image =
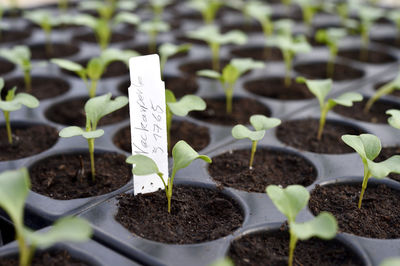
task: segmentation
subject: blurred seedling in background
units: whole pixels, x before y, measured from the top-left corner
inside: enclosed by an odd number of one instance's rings
[[[126,11],[134,11],[138,4],[134,1],[121,0],[119,1],[110,1],[90,0],[86,0],[84,1],[80,1],[79,4],[78,8],[81,10],[89,10],[94,11],[98,14],[100,18],[106,21],[110,21],[115,14],[117,9],[123,10]]]
[[[191,8],[196,10],[202,14],[203,20],[205,24],[210,24],[214,23],[218,10],[224,5],[224,1],[220,0],[190,0],[187,5]]]
[[[171,211],[171,202],[173,190],[173,184],[176,173],[181,169],[185,168],[191,164],[195,159],[200,159],[208,163],[211,163],[211,159],[205,155],[200,155],[184,141],[182,140],[175,144],[172,151],[173,162],[172,173],[168,179],[166,183],[162,174],[158,168],[157,164],[150,158],[146,156],[140,154],[129,156],[126,161],[128,163],[133,165],[132,171],[133,175],[141,176],[146,175],[156,174],[160,177],[162,181],[164,186],[168,204],[168,213],[172,212]]]
[[[139,31],[144,32],[148,35],[149,38],[148,43],[148,51],[151,53],[156,53],[157,47],[157,37],[159,33],[163,32],[167,32],[171,29],[170,28],[169,24],[160,20],[151,20],[153,21],[148,21],[140,23],[138,29]]]
[[[253,169],[253,162],[257,147],[258,141],[264,138],[266,130],[279,126],[281,124],[281,120],[276,118],[269,118],[263,115],[252,115],[250,118],[250,124],[254,127],[254,131],[245,126],[240,124],[233,127],[232,132],[232,136],[237,139],[242,139],[247,138],[252,141],[251,151],[251,155],[249,165],[249,169]]]
[[[315,95],[319,101],[321,114],[320,113],[319,127],[317,135],[317,139],[320,140],[322,139],[323,132],[326,121],[327,113],[337,105],[343,105],[341,106],[351,107],[353,104],[353,102],[358,102],[363,100],[362,94],[351,92],[344,93],[336,98],[325,99],[328,95],[332,88],[332,79],[318,80],[309,80],[299,76],[296,80],[297,82],[306,84],[311,93]]]
[[[161,75],[165,74],[164,73],[166,63],[169,58],[180,53],[184,53],[189,51],[191,47],[191,44],[187,44],[177,45],[170,43],[164,43],[159,47],[160,63],[161,71]]]
[[[26,46],[18,45],[11,48],[1,48],[0,51],[0,56],[17,65],[22,69],[24,77],[24,80],[26,92],[30,93],[32,89],[31,74],[32,65],[31,60],[31,54],[30,49]]]
[[[66,127],[59,132],[59,136],[65,138],[76,136],[81,136],[87,140],[88,144],[90,159],[91,169],[91,173],[92,181],[95,182],[95,173],[94,150],[94,145],[95,139],[100,137],[104,134],[104,130],[97,128],[99,121],[105,116],[127,105],[129,101],[126,96],[121,96],[111,99],[111,93],[109,93],[104,95],[92,98],[87,101],[84,108],[86,116],[86,125],[85,129],[75,126]]]
[[[265,189],[268,196],[279,211],[286,216],[289,227],[290,240],[289,243],[289,254],[288,265],[292,266],[293,264],[294,251],[298,240],[307,240],[313,237],[317,237],[326,240],[332,239],[336,236],[338,229],[337,221],[331,213],[326,212],[322,212],[317,216],[307,222],[301,223],[296,222],[296,217],[301,210],[307,206],[310,196],[309,192],[303,186],[297,185],[291,185],[284,188],[274,185],[270,185]]]
[[[165,7],[172,3],[172,0],[149,0],[149,3],[153,11],[154,16],[154,20],[158,21],[162,21],[162,15],[164,12]]]
[[[12,132],[10,118],[10,112],[19,110],[24,106],[31,108],[35,108],[39,106],[39,102],[38,99],[31,95],[26,93],[16,93],[16,86],[12,89],[8,90],[4,101],[0,98],[0,108],[3,112],[4,118],[5,118],[8,141],[11,145],[13,143]],[[4,86],[4,80],[0,77],[0,96]]]
[[[313,19],[315,15],[318,11],[320,8],[320,3],[314,0],[295,0],[296,3],[300,6],[302,11],[304,24],[307,26],[309,33],[311,32]]]
[[[218,80],[221,84],[224,90],[226,97],[226,111],[228,115],[232,113],[233,100],[233,96],[235,85],[238,79],[245,73],[253,69],[259,69],[264,67],[265,65],[263,62],[254,60],[249,58],[245,58],[241,59],[232,59],[229,64],[224,67],[221,74],[214,70],[201,70],[197,72],[197,75],[214,79]]]
[[[396,90],[400,90],[400,73],[399,73],[396,78],[389,82],[379,87],[378,89],[373,96],[369,99],[364,108],[364,113],[368,113],[371,108],[376,101],[377,101],[383,96],[390,94]]]
[[[378,137],[374,135],[370,134],[362,134],[358,136],[356,135],[343,135],[342,139],[346,144],[352,148],[358,153],[362,160],[364,167],[364,175],[362,184],[362,188],[359,199],[358,206],[359,210],[361,207],[364,194],[367,187],[368,182],[369,178],[374,177],[380,179],[388,176],[391,172],[400,174],[400,155],[395,155],[389,158],[384,161],[377,163],[373,161],[376,157],[377,158],[381,151],[381,143]]]

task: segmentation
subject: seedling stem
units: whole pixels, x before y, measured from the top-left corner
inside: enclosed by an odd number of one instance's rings
[[[366,189],[367,187],[368,181],[371,176],[372,176],[369,170],[368,171],[368,167],[364,167],[364,176],[362,184],[362,189],[360,195],[359,201],[358,204],[358,208],[361,209],[363,197]]]
[[[256,153],[257,145],[258,141],[252,141],[251,154],[250,162],[249,165],[249,169],[250,169],[254,168],[252,167],[254,159],[255,153]]]
[[[9,143],[12,144],[13,142],[12,137],[12,133],[10,123],[10,115],[8,111],[4,111],[4,116],[6,123],[6,129]]]

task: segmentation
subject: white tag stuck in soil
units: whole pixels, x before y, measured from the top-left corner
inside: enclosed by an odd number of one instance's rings
[[[155,54],[151,55],[135,57],[131,58],[129,62],[131,85],[128,90],[131,128],[132,155],[141,154],[152,158],[163,175],[165,182],[168,180],[168,161],[167,140],[166,117],[165,90],[164,82],[161,80],[159,56]],[[145,176],[133,176],[134,194],[154,192],[160,188],[164,189],[163,183],[158,175],[154,174]]]

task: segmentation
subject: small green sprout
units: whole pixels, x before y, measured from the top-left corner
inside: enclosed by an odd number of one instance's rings
[[[30,93],[32,88],[31,81],[31,71],[32,67],[31,60],[31,54],[30,49],[26,46],[18,45],[11,48],[1,48],[0,51],[0,56],[17,65],[22,69],[24,76],[24,80],[25,84],[26,92]]]
[[[312,26],[312,23],[314,16],[318,10],[320,6],[320,5],[317,1],[313,0],[295,0],[296,3],[301,7],[303,15],[303,20],[305,24],[308,28],[310,30]]]
[[[114,18],[110,20],[106,20],[102,18],[98,18],[85,14],[78,15],[72,18],[71,21],[72,24],[87,26],[93,30],[97,40],[101,49],[104,50],[108,47],[112,34],[112,29],[119,24],[124,23],[135,25],[139,24],[140,19],[137,15],[127,12],[119,12]]]
[[[400,90],[400,74],[398,74],[396,78],[393,80],[385,84],[380,87],[379,88],[373,96],[369,99],[364,108],[364,113],[368,113],[371,108],[376,101],[379,100],[382,96],[390,94],[396,90]]]
[[[99,57],[95,57],[89,60],[87,64],[86,68],[79,64],[69,60],[63,59],[52,59],[51,62],[66,70],[76,73],[84,82],[89,93],[89,97],[92,98],[96,96],[97,86],[98,82],[106,70],[108,65],[112,62],[117,61],[121,61],[128,65],[128,58],[139,55],[135,51],[129,50],[121,50],[110,48],[103,51]]]
[[[205,101],[198,96],[194,95],[186,95],[177,101],[175,96],[172,91],[167,89],[165,93],[166,97],[166,104],[167,108],[166,109],[167,131],[167,138],[168,148],[172,147],[171,146],[170,135],[170,130],[171,128],[173,115],[184,117],[191,111],[202,111],[206,109],[206,105]]]
[[[226,97],[226,112],[231,115],[232,109],[234,88],[237,81],[244,73],[250,70],[262,68],[266,65],[260,61],[256,61],[250,58],[244,58],[242,59],[232,59],[229,64],[225,66],[221,73],[213,70],[201,70],[196,73],[200,76],[216,79],[219,81],[224,89]]]
[[[361,34],[362,45],[360,53],[360,59],[362,60],[366,60],[368,55],[368,50],[370,39],[370,30],[374,22],[380,18],[384,15],[384,11],[377,7],[364,6],[364,5],[359,7],[358,12],[360,19],[359,29]]]
[[[343,38],[347,35],[347,31],[345,29],[339,28],[330,28],[328,29],[322,29],[318,30],[315,36],[315,39],[319,42],[324,43],[328,46],[330,53],[330,59],[328,60],[327,69],[327,74],[328,78],[333,78],[334,72],[334,66],[338,51],[338,45],[341,39]]]
[[[34,232],[24,226],[24,207],[26,199],[29,193],[30,185],[29,173],[25,167],[18,170],[6,171],[0,174],[0,206],[10,217],[14,225],[16,234],[16,238],[19,248],[19,265],[24,266],[29,266],[36,249],[37,248],[45,249],[53,245],[58,242],[70,241],[79,242],[84,242],[89,240],[92,234],[92,230],[88,222],[80,218],[74,217],[65,217],[58,220],[48,232]]]
[[[59,132],[59,137],[67,138],[75,136],[81,136],[86,139],[87,139],[90,157],[92,181],[95,182],[95,174],[94,151],[94,143],[95,139],[101,137],[105,132],[101,129],[97,129],[98,122],[105,116],[123,107],[129,103],[127,96],[119,96],[112,100],[111,97],[111,93],[109,93],[104,95],[92,98],[87,101],[84,108],[86,115],[86,126],[85,130],[79,127],[75,126],[66,127]]]
[[[191,0],[188,4],[190,8],[192,8],[198,11],[202,14],[203,18],[205,24],[212,24],[214,21],[217,13],[219,9],[223,6],[224,2],[221,0]]]
[[[251,154],[249,166],[249,169],[252,169],[253,163],[254,158],[257,147],[258,141],[264,137],[266,130],[276,127],[281,124],[281,120],[276,118],[269,118],[263,115],[252,115],[250,118],[250,123],[256,131],[251,130],[245,126],[240,124],[233,127],[232,132],[232,136],[237,139],[242,139],[247,138],[252,141]]]
[[[263,31],[265,37],[271,36],[273,32],[273,25],[271,19],[272,9],[267,5],[261,2],[251,1],[245,5],[244,10],[243,12],[247,15],[246,16],[250,17],[256,20],[261,24]]]
[[[219,56],[220,46],[230,44],[242,45],[246,43],[247,39],[246,35],[242,31],[236,30],[230,31],[224,34],[221,34],[218,28],[214,25],[208,25],[200,28],[195,31],[190,32],[186,35],[191,38],[201,40],[206,42],[210,48],[212,55],[212,65],[214,71],[220,71],[220,61]]]
[[[370,134],[362,134],[358,136],[356,135],[343,135],[342,139],[346,144],[352,148],[358,153],[362,160],[364,167],[364,174],[361,193],[359,198],[358,207],[360,209],[362,204],[363,196],[367,186],[369,178],[374,177],[380,179],[385,177],[392,172],[400,174],[400,155],[396,155],[391,157],[384,161],[377,163],[372,161],[380,154],[381,148],[381,143],[378,137],[374,135]]]
[[[65,13],[67,11],[69,4],[69,0],[58,0],[58,7],[60,11]]]
[[[18,110],[23,106],[30,108],[35,108],[39,106],[39,101],[33,96],[29,94],[25,93],[21,93],[15,94],[17,88],[15,87],[8,91],[4,101],[0,97],[0,108],[3,112],[6,124],[6,129],[8,138],[8,142],[11,144],[13,143],[11,126],[10,121],[10,112]],[[4,80],[0,77],[0,95],[4,86]]]
[[[296,217],[303,208],[307,206],[310,196],[309,192],[303,186],[297,185],[291,185],[284,188],[274,185],[269,185],[266,189],[267,194],[277,209],[287,217],[288,221],[290,237],[288,266],[293,266],[293,257],[296,244],[298,240],[307,240],[312,237],[316,237],[327,240],[334,238],[337,233],[338,229],[337,221],[333,215],[327,212],[322,212],[311,220],[303,223],[296,223]]]
[[[387,114],[392,116],[388,118],[388,122],[391,127],[392,125],[392,127],[400,130],[400,110],[392,109],[386,111],[386,115]]]
[[[318,80],[308,80],[302,77],[298,77],[296,80],[300,83],[305,83],[310,91],[312,93],[316,96],[319,102],[320,106],[321,115],[320,116],[319,127],[317,135],[317,139],[321,141],[323,131],[325,124],[327,115],[329,111],[337,105],[340,105],[349,107],[353,105],[353,102],[357,102],[362,101],[363,98],[361,94],[352,92],[348,92],[342,94],[336,98],[331,98],[326,100],[327,95],[328,95],[332,88],[332,79]]]
[[[157,37],[160,32],[165,32],[169,31],[170,27],[168,23],[166,23],[162,21],[155,20],[151,21],[147,21],[140,24],[138,29],[139,31],[147,33],[149,37],[149,44],[148,48],[150,53],[156,53],[156,47]]]
[[[191,44],[187,44],[177,45],[170,43],[163,43],[159,48],[160,61],[161,73],[162,74],[164,73],[165,65],[169,57],[170,57],[179,53],[181,53],[189,51],[191,47]]]
[[[166,6],[170,4],[171,4],[172,0],[150,0],[149,2],[152,9],[153,10],[154,18],[157,21],[161,21],[162,19],[162,15]]]
[[[84,10],[93,10],[97,12],[101,19],[105,20],[106,21],[110,21],[115,13],[117,9],[132,11],[137,7],[137,3],[134,1],[106,1],[90,0],[86,0],[88,1],[83,1],[79,2],[79,9]]]
[[[184,141],[182,140],[175,144],[172,151],[173,162],[172,175],[168,179],[167,183],[165,183],[163,176],[155,162],[150,158],[141,154],[129,156],[126,161],[128,163],[133,165],[132,174],[140,176],[145,175],[156,174],[160,177],[164,185],[165,190],[168,203],[168,213],[172,212],[171,211],[171,204],[173,184],[174,179],[177,172],[181,169],[186,168],[190,164],[196,159],[201,159],[207,163],[211,163],[211,159],[205,155],[200,155]]]

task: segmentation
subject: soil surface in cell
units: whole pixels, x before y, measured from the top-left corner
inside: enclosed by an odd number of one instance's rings
[[[163,77],[163,81],[165,82],[165,88],[171,90],[174,94],[176,98],[180,98],[188,94],[194,94],[196,93],[198,89],[198,85],[195,78],[191,77],[188,77],[170,76],[167,75]],[[128,96],[128,89],[130,85],[130,82],[131,81],[127,80],[123,82],[118,86],[118,90],[123,94]]]
[[[32,34],[28,31],[22,31],[8,30],[2,29],[1,32],[0,44],[1,43],[20,42],[30,37],[31,35]]]
[[[206,46],[207,44],[206,42],[198,39],[192,38],[189,37],[183,34],[179,34],[174,38],[181,44],[186,43],[190,43],[194,45],[199,45]]]
[[[194,150],[199,151],[207,147],[210,142],[210,137],[208,128],[185,121],[173,121],[171,128],[171,148],[180,140],[185,140]],[[116,146],[128,152],[131,152],[131,134],[130,127],[128,126],[119,131],[114,137],[113,140]]]
[[[204,188],[183,186],[174,186],[171,207],[171,214],[167,210],[167,202],[165,191],[161,190],[148,194],[141,194],[134,196],[131,194],[125,194],[119,197],[118,212],[115,217],[117,221],[130,231],[140,237],[159,242],[174,244],[191,244],[214,240],[229,235],[241,226],[244,219],[242,211],[238,204],[232,199],[217,190],[213,190]]]
[[[155,52],[151,52],[148,44],[140,44],[142,45],[137,45],[128,47],[125,49],[131,49],[137,52],[141,55],[147,55],[152,54]],[[187,50],[186,52],[180,52],[169,57],[168,56],[168,60],[175,58],[180,58],[184,57],[188,55],[188,54]],[[160,48],[161,43],[157,43],[156,46],[156,51],[159,51],[159,46]]]
[[[90,264],[74,258],[70,255],[68,251],[47,251],[43,252],[36,252],[32,260],[32,266],[44,266],[42,265],[51,266],[85,266]],[[18,265],[19,259],[15,257],[11,257],[9,258],[0,258],[0,266],[14,266]]]
[[[367,114],[364,110],[366,104],[369,98],[364,98],[363,101],[354,103],[352,107],[338,106],[334,107],[333,111],[341,115],[358,120],[373,123],[387,124],[387,120],[389,116],[386,113],[387,110],[392,109],[400,109],[400,105],[393,102],[383,100],[379,100],[375,102]]]
[[[32,57],[32,59],[37,60],[49,60],[53,58],[64,58],[72,56],[78,53],[79,51],[79,47],[74,45],[70,43],[67,44],[55,43],[52,44],[51,52],[49,54],[46,49],[46,46],[43,42],[42,44],[38,44],[30,45],[29,47],[31,51]]]
[[[317,172],[314,166],[305,159],[292,153],[271,149],[259,148],[256,152],[253,164],[253,168],[249,170],[250,149],[242,150],[236,150],[230,151],[212,158],[212,163],[208,168],[210,174],[213,179],[225,186],[231,187],[249,192],[254,192],[265,193],[266,186],[273,184],[285,187],[292,184],[299,184],[305,186],[309,186],[316,178]]]
[[[379,90],[380,88],[390,82],[392,81],[390,80],[388,80],[384,82],[381,82],[375,85],[374,88],[375,91]],[[395,97],[400,97],[400,90],[396,89],[389,95],[397,96]]]
[[[233,98],[232,113],[227,115],[226,108],[226,103],[225,99],[221,98],[209,98],[205,100],[208,108],[204,111],[194,111],[190,113],[190,116],[200,120],[214,124],[225,125],[249,124],[249,119],[251,115],[256,114],[262,114],[270,117],[270,111],[268,107],[257,101],[252,99],[246,98]]]
[[[289,234],[283,227],[279,230],[254,233],[244,236],[232,242],[229,250],[228,255],[234,262],[235,266],[265,265],[278,266],[284,266],[288,264],[289,244]],[[311,238],[310,240],[302,241],[298,241],[294,253],[293,265],[301,266],[310,265],[308,266],[319,265],[330,265],[334,266],[339,265],[363,265],[361,259],[352,251],[342,243],[336,240],[323,240],[316,238]]]
[[[285,121],[277,128],[276,133],[277,138],[287,145],[297,148],[297,149],[309,151],[317,153],[336,154],[351,153],[355,151],[347,145],[341,140],[341,136],[345,134],[360,135],[358,134],[364,133],[361,129],[345,124],[328,120],[325,125],[321,140],[316,139],[319,125],[319,120],[308,118],[310,119]]]
[[[374,161],[376,162],[380,162],[385,160],[389,158],[394,155],[400,155],[400,147],[396,146],[398,147],[383,147],[379,155]],[[397,181],[400,181],[400,174],[392,173],[388,177]]]
[[[61,79],[57,78],[41,77],[37,77],[33,76],[31,81],[32,91],[28,92],[40,100],[42,100],[56,97],[63,94],[67,92],[70,88],[69,84],[65,81]],[[12,87],[17,87],[17,93],[23,92],[26,93],[25,81],[23,77],[17,77],[13,78],[5,80],[5,89],[3,90],[1,95],[2,99],[5,99],[6,94],[8,90],[14,88]]]
[[[92,180],[90,160],[88,153],[76,153],[74,154],[64,154],[48,157],[36,163],[29,168],[32,185],[32,190],[40,194],[54,199],[65,200],[84,198],[106,194],[111,192],[121,187],[130,181],[131,174],[131,166],[125,163],[126,156],[115,153],[96,153],[94,157],[95,159],[95,170],[96,172],[95,181]]]
[[[282,61],[283,59],[281,51],[277,48],[273,47],[261,46],[256,46],[252,47],[249,47],[237,48],[230,51],[233,56],[245,58],[251,58],[255,60],[259,60],[278,61]]]
[[[373,43],[374,42],[386,45],[392,46],[398,48],[400,48],[400,39],[398,39],[391,37],[384,37],[386,38],[373,39]]]
[[[339,184],[323,186],[317,186],[311,193],[309,208],[314,215],[316,215],[323,211],[331,212],[337,219],[339,227],[339,231],[370,238],[389,239],[400,238],[400,210],[396,207],[400,199],[400,192],[382,184],[376,185],[369,183],[364,195],[361,209],[358,209],[358,204],[362,180],[357,184]]]
[[[3,75],[8,73],[14,70],[16,66],[12,63],[8,61],[0,59],[0,75]]]
[[[129,77],[129,70],[127,66],[124,62],[118,61],[114,61],[108,64],[106,69],[102,75],[101,78],[110,78],[114,77],[125,76]],[[62,72],[75,77],[79,78],[79,76],[74,72],[69,71],[62,68]],[[84,67],[86,67],[89,60],[85,59],[86,60],[81,60],[76,63],[80,64]]]
[[[317,79],[325,79],[329,78],[327,72],[327,62],[318,62],[314,63],[311,63],[295,65],[294,68],[300,75],[304,75],[306,78]],[[330,77],[335,81],[344,81],[348,80],[357,79],[363,77],[364,73],[363,71],[352,67],[347,65],[337,64],[335,62],[334,68],[334,72],[333,77]]]
[[[179,68],[182,72],[195,76],[197,76],[197,71],[208,69],[213,69],[212,62],[210,59],[205,59],[207,60],[203,60],[193,61],[180,65]],[[220,69],[221,69],[229,63],[227,60],[221,60],[220,58]]]
[[[368,50],[367,57],[361,57],[361,53],[360,49],[356,49],[352,50],[345,50],[339,51],[338,56],[362,62],[366,63],[375,64],[380,64],[391,63],[396,62],[396,58],[393,56],[389,54],[371,50]]]
[[[286,87],[284,82],[284,78],[280,77],[273,77],[248,81],[244,84],[244,88],[249,91],[253,93],[264,97],[276,99],[281,100],[296,100],[309,99],[314,97],[305,84],[301,84],[292,79],[290,86]]]
[[[86,125],[86,116],[84,110],[84,106],[88,99],[89,98],[73,98],[68,100],[55,104],[46,110],[45,115],[48,119],[56,123],[71,126],[71,125],[83,127]],[[102,118],[99,122],[99,126],[112,124],[120,122],[128,118],[129,116],[129,109],[128,105]]]
[[[248,21],[247,24],[245,20],[244,22],[238,22],[234,23],[224,24],[221,26],[221,32],[224,33],[234,30],[239,30],[248,33],[262,33],[263,31],[262,27],[261,26],[258,22]]]
[[[58,134],[57,130],[51,127],[43,125],[19,125],[11,124],[13,142],[11,145],[8,141],[8,139],[5,125],[0,127],[0,161],[5,161],[18,159],[26,157],[37,154],[50,148],[55,144],[58,139]]]
[[[76,35],[72,38],[76,41],[80,41],[92,43],[96,43],[98,42],[96,36],[92,33],[85,33],[87,34],[82,34]],[[111,37],[110,39],[110,43],[116,43],[128,41],[133,40],[133,36],[128,35],[119,33],[113,32]]]

